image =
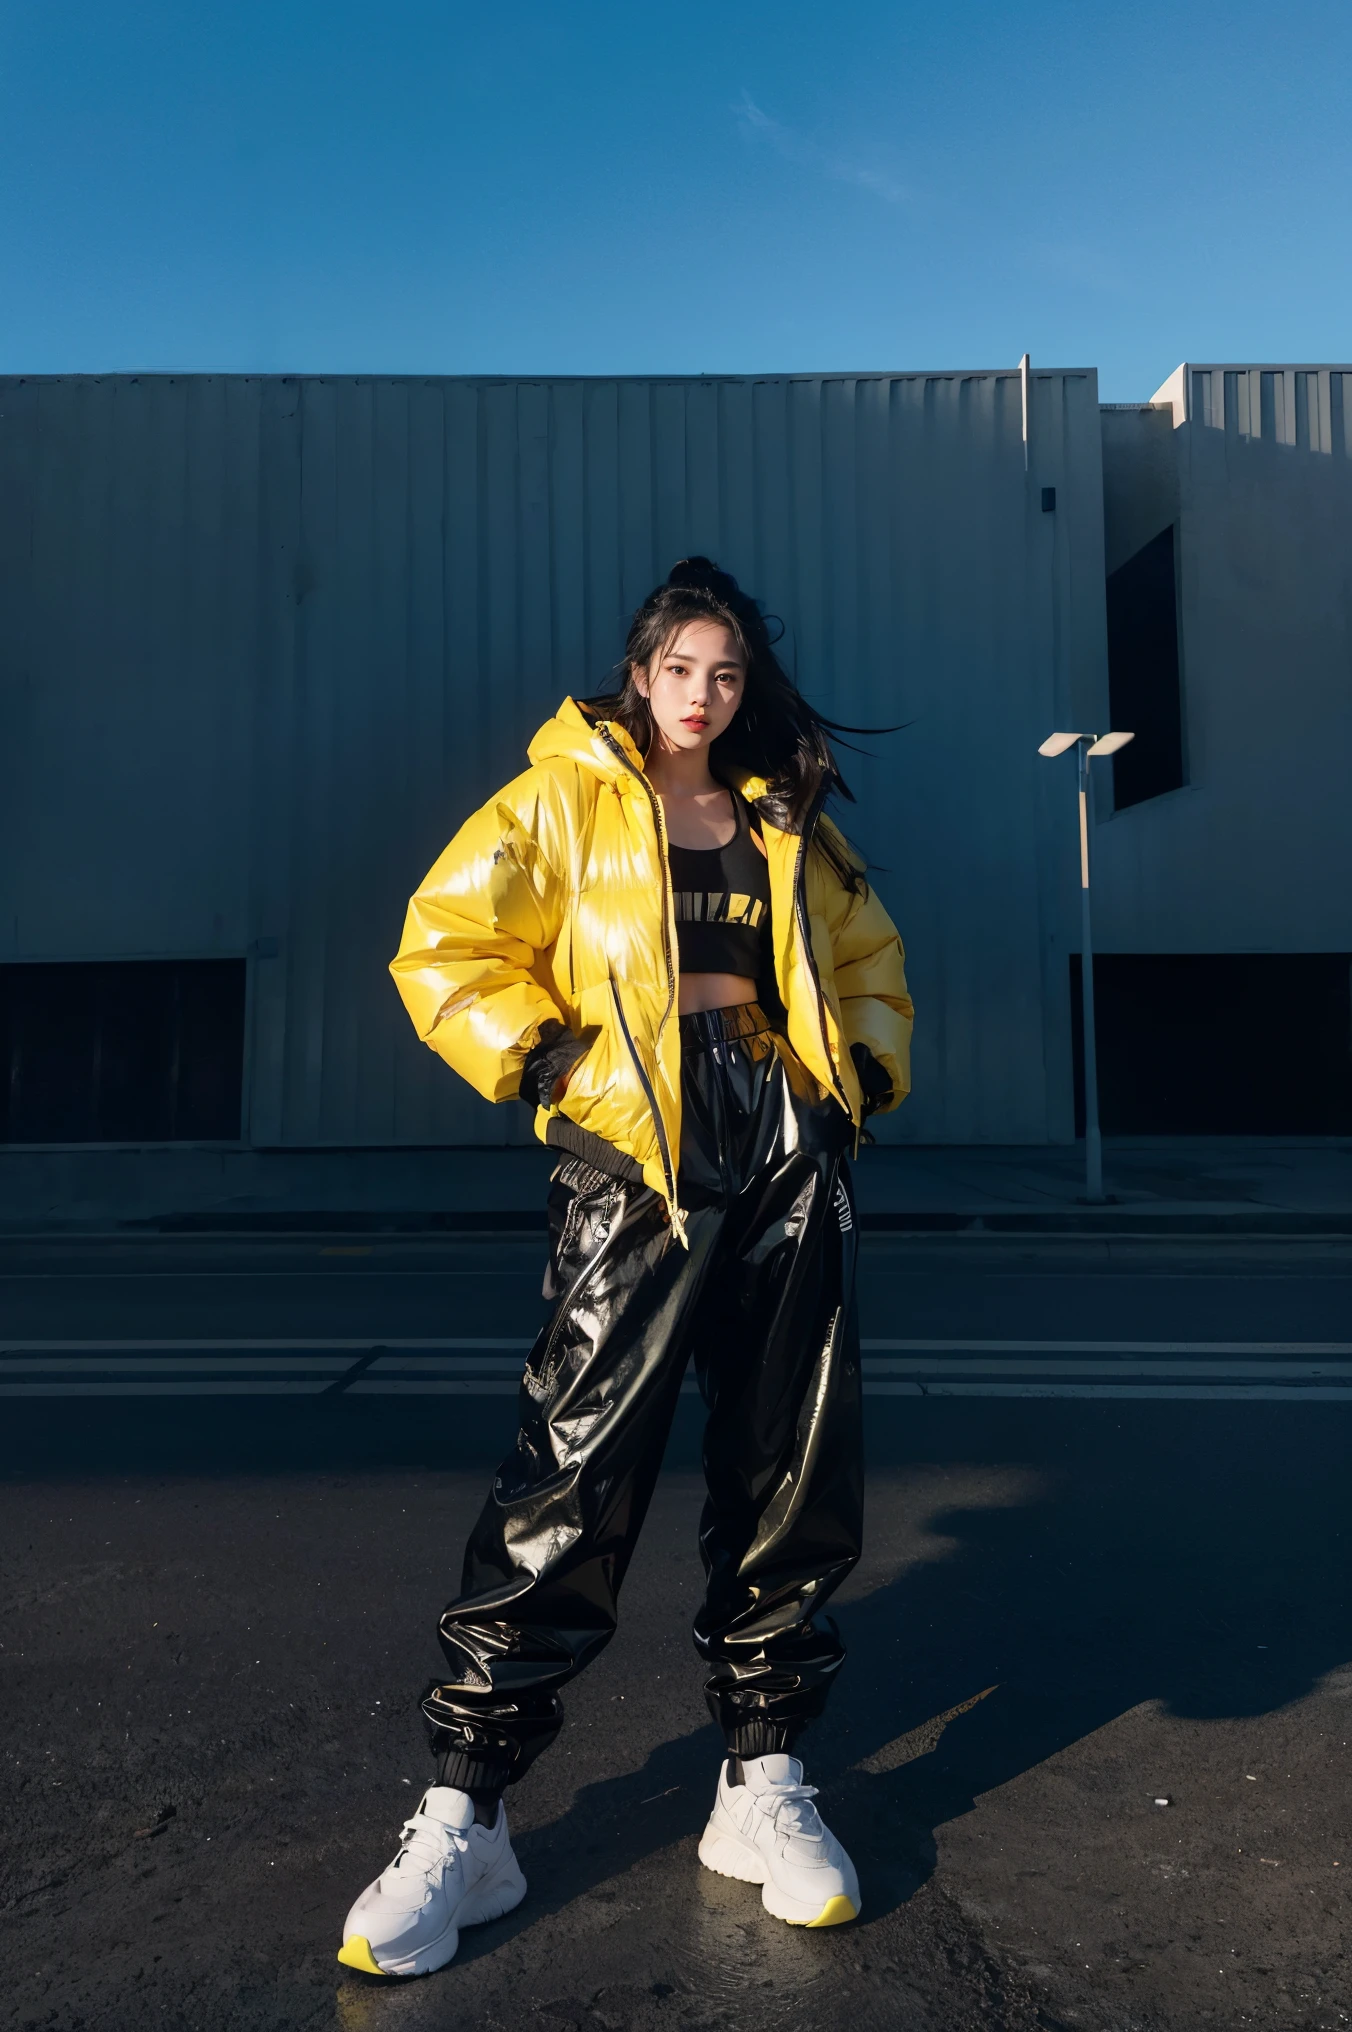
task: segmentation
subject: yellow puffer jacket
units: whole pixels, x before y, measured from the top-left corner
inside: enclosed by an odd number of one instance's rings
[[[523,1060],[549,1018],[597,1037],[572,1072],[559,1108],[537,1110],[535,1128],[542,1141],[555,1111],[637,1161],[648,1184],[665,1196],[677,1235],[684,1235],[675,1182],[681,1123],[677,941],[660,803],[626,730],[570,698],[529,744],[529,767],[463,825],[410,902],[400,949],[390,968],[418,1035],[481,1094],[494,1102],[517,1097]],[[789,1042],[804,1064],[860,1125],[863,1099],[849,1046],[861,1041],[888,1072],[894,1105],[908,1092],[911,1016],[900,937],[876,895],[850,894],[809,839],[830,821],[818,817],[807,841],[773,824],[760,810],[770,876],[775,971]],[[736,786],[753,805],[769,791],[762,778],[742,776]]]

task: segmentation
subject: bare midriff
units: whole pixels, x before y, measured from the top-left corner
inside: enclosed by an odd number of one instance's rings
[[[716,972],[682,973],[679,983],[678,1014],[683,1015],[749,1003],[756,1000],[756,983],[748,977]]]

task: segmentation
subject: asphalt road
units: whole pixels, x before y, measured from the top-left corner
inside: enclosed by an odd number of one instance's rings
[[[117,1401],[212,1396],[223,1413],[231,1398],[346,1399],[361,1406],[348,1423],[371,1434],[409,1429],[401,1397],[458,1397],[451,1421],[466,1459],[498,1449],[501,1400],[514,1396],[523,1356],[546,1313],[539,1292],[543,1243],[533,1236],[428,1238],[0,1242],[0,1389],[27,1440],[44,1419],[23,1420],[19,1407],[104,1399],[93,1429],[117,1428]],[[932,1242],[865,1233],[861,1254],[860,1313],[866,1395],[881,1401],[931,1394],[1352,1400],[1352,1261],[1344,1245],[1217,1244],[1209,1254],[1170,1244]],[[90,1424],[77,1415],[60,1423],[66,1437]]]
[[[1336,1383],[1234,1379],[1237,1363],[1310,1365],[1349,1334],[1348,1268],[1335,1257],[912,1250],[870,1245],[861,1295],[865,1341],[937,1342],[922,1358],[1006,1365],[958,1396],[947,1371],[917,1394],[870,1397],[869,1548],[841,1603],[851,1661],[806,1754],[827,1814],[859,1861],[866,1910],[855,1927],[803,1935],[766,1918],[753,1891],[701,1872],[694,1851],[718,1765],[686,1631],[698,1594],[692,1401],[629,1581],[620,1637],[568,1697],[569,1729],[512,1798],[513,1829],[532,1893],[517,1915],[467,1938],[451,1970],[398,1989],[351,1974],[333,1960],[345,1906],[386,1859],[427,1771],[414,1698],[436,1664],[433,1626],[513,1407],[499,1394],[260,1394],[252,1385],[296,1351],[261,1350],[239,1393],[143,1395],[18,1397],[5,1405],[1,1496],[6,1796],[0,1838],[1,2026],[120,2032],[127,2028],[585,2028],[601,2032],[870,2028],[1305,2032],[1352,2023],[1346,1940],[1352,1643],[1348,1611],[1348,1402]],[[476,1244],[474,1255],[317,1256],[307,1247],[108,1254],[47,1244],[2,1264],[5,1343],[166,1342],[431,1339],[528,1336],[536,1317],[534,1249]],[[1027,1364],[1062,1360],[1136,1363],[1107,1377],[1056,1374],[1049,1398]],[[1138,1366],[1152,1360],[1220,1363],[1205,1385]],[[1224,1352],[1088,1357],[1105,1343]]]

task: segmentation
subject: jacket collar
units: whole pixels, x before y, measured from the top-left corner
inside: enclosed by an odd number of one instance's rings
[[[541,727],[527,748],[532,764],[556,757],[568,757],[603,778],[620,786],[643,774],[643,758],[626,729],[605,710],[614,703],[614,694],[604,694],[582,699],[566,698],[555,715]],[[765,823],[795,837],[802,828],[762,774],[731,764],[726,771],[727,779]]]

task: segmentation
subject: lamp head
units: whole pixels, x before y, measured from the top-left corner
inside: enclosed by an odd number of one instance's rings
[[[1054,732],[1039,746],[1038,753],[1049,758],[1061,755],[1083,738],[1081,734],[1074,732]]]
[[[1108,756],[1118,751],[1134,739],[1134,733],[1127,731],[1114,731],[1099,737],[1088,750],[1089,756],[1094,757]]]

